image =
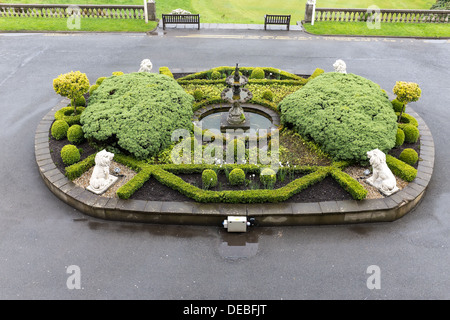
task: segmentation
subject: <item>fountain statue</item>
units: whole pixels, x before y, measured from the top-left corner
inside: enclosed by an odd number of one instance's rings
[[[246,88],[240,88],[248,83],[248,78],[240,74],[238,64],[236,64],[234,75],[230,75],[230,76],[226,78],[226,82],[230,87],[223,90],[221,94],[221,98],[226,101],[230,102],[232,106],[227,114],[225,114],[221,121],[221,131],[224,132],[228,129],[239,129],[248,130],[250,127],[250,122],[246,118],[243,108],[241,107],[241,103],[245,103],[253,97],[252,93]]]

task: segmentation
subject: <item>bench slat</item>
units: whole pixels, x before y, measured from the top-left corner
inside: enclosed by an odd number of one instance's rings
[[[168,24],[196,24],[198,25],[198,29],[200,29],[200,15],[198,14],[162,14],[163,26],[163,30],[165,30],[165,25]]]

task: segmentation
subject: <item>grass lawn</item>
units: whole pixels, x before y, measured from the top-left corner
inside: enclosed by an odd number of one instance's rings
[[[88,31],[111,32],[144,32],[152,30],[156,27],[156,22],[150,21],[147,25],[144,20],[114,19],[81,18],[80,29],[73,29],[72,31]],[[33,31],[70,31],[70,30],[67,26],[67,19],[63,18],[42,18],[30,17],[26,18],[10,17],[2,17],[0,20],[0,30],[5,31],[16,31],[20,30]]]
[[[292,14],[291,24],[295,24],[303,18],[306,0],[284,0],[282,4],[268,0],[160,0],[156,0],[157,15],[159,16],[163,13],[168,13],[174,9],[181,8],[201,15],[201,21],[209,23],[254,23],[263,24],[265,14]],[[316,2],[318,7],[355,8],[366,8],[372,5],[376,5],[381,8],[390,9],[429,9],[436,0],[400,0],[393,2],[386,0],[349,0],[345,1],[337,0],[320,0]],[[52,0],[51,3],[78,4],[129,4],[142,5],[144,0]],[[49,1],[37,0],[3,0],[4,3],[49,3]]]
[[[440,37],[450,37],[450,24],[443,24],[425,23],[421,24],[409,23],[381,23],[381,29],[368,29],[366,22],[348,22],[326,21],[322,21],[320,22],[315,22],[312,27],[309,23],[304,25],[305,29],[310,33],[319,34],[344,35],[368,35],[391,36],[425,37],[437,38]]]

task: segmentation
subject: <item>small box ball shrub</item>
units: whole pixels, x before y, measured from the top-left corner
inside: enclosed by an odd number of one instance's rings
[[[76,106],[79,107],[77,106],[85,107],[86,103],[86,101],[84,97],[85,96],[81,96],[75,99],[75,100],[71,102],[71,104]]]
[[[272,91],[268,90],[265,90],[262,95],[262,98],[269,101],[273,101],[273,95]]]
[[[323,151],[329,154],[337,161],[350,161],[363,162],[367,161],[366,152],[377,148],[386,153],[394,147],[397,133],[397,118],[387,95],[383,92],[378,84],[357,75],[331,72],[322,74],[311,80],[301,89],[285,97],[279,105],[282,123],[285,127],[292,128],[302,136],[310,138],[323,147]]]
[[[250,78],[251,79],[264,79],[265,77],[265,73],[263,69],[261,68],[254,68],[251,73]]]
[[[416,143],[420,135],[420,133],[417,127],[411,124],[399,124],[399,126],[403,131],[405,135],[405,142],[410,143]]]
[[[243,185],[245,182],[245,173],[242,169],[238,168],[236,168],[232,170],[229,175],[229,181],[231,185]]]
[[[62,120],[57,120],[52,124],[51,131],[51,135],[57,140],[59,140],[63,139],[67,136],[67,132],[69,128],[69,126],[66,121]]]
[[[403,145],[403,144],[405,140],[405,134],[402,129],[398,128],[397,130],[396,141],[395,146],[397,147]]]
[[[89,91],[89,95],[92,95],[93,93],[99,86],[98,84],[93,84],[95,85],[90,86]]]
[[[101,83],[107,78],[105,77],[100,77],[96,80],[96,84],[99,85],[103,84]]]
[[[67,137],[68,141],[75,144],[79,144],[83,142],[84,140],[84,133],[82,127],[79,125],[73,125],[68,129],[67,133]]]
[[[402,161],[390,155],[386,155],[386,163],[393,173],[395,175],[408,182],[412,182],[415,178],[417,174],[417,169]]]
[[[136,72],[108,78],[94,93],[90,98],[89,105],[81,116],[81,122],[85,136],[94,146],[101,148],[107,147],[111,150],[133,155],[136,159],[146,159],[157,155],[159,151],[163,150],[171,144],[172,133],[177,129],[190,130],[192,126],[193,106],[194,98],[189,94],[174,80],[164,75],[145,72]]]
[[[275,171],[269,168],[265,168],[261,171],[260,176],[260,180],[263,185],[267,188],[271,188],[275,185],[276,181],[276,175]]]
[[[395,112],[404,112],[405,110],[405,104],[401,102],[396,99],[395,99],[391,101],[393,108]]]
[[[399,156],[399,160],[400,160],[412,166],[416,164],[419,158],[418,154],[414,149],[410,148],[407,148],[403,150]]]
[[[159,73],[167,76],[173,79],[174,77],[172,73],[168,67],[160,67],[159,69]]]
[[[218,182],[218,180],[216,172],[210,169],[207,169],[202,172],[202,179],[203,187],[204,189],[208,189],[216,186]]]
[[[79,161],[81,156],[79,151],[77,147],[69,144],[70,145],[65,145],[61,150],[61,156],[62,160],[65,165],[71,165],[78,162]]]

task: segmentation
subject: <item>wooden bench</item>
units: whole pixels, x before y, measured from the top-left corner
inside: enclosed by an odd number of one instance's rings
[[[266,13],[265,17],[264,30],[266,30],[267,25],[269,24],[282,25],[286,25],[287,27],[288,32],[289,30],[291,15],[267,15]]]
[[[165,30],[166,23],[167,24],[196,24],[198,25],[198,29],[200,29],[200,15],[198,14],[162,14],[163,26],[163,30]]]

